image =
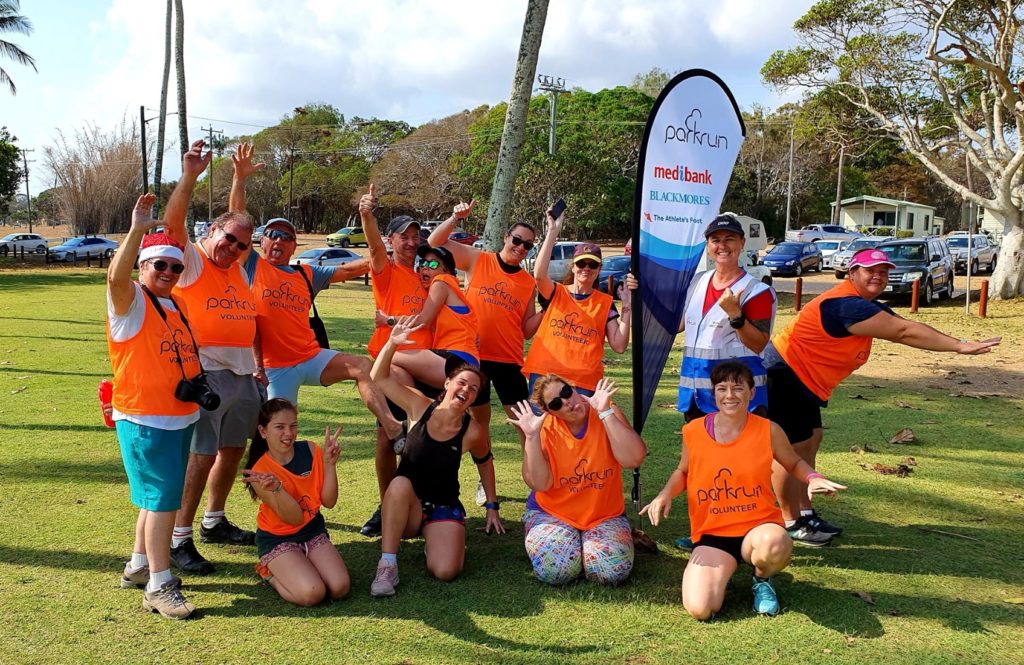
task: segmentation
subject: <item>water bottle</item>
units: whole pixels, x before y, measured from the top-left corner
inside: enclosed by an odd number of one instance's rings
[[[110,380],[103,379],[99,382],[98,389],[98,397],[100,402],[102,415],[106,426],[112,428],[116,426],[112,417],[112,412],[108,412],[108,409],[112,409],[112,400],[114,385]]]

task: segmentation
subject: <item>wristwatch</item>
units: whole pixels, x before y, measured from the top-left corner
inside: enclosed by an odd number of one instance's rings
[[[500,510],[500,502],[494,501],[489,501],[484,503],[484,508],[488,510],[493,510],[497,511]]]
[[[729,323],[731,327],[735,329],[739,329],[743,327],[746,323],[747,319],[745,314],[741,312],[740,316],[733,318],[729,318]]]
[[[393,327],[397,324],[397,319],[392,316],[390,316],[386,318],[386,323],[389,327]]]

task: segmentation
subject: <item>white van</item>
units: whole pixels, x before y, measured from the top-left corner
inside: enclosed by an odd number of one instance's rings
[[[740,259],[740,267],[757,279],[768,285],[772,285],[772,277],[769,269],[760,263],[760,252],[768,247],[767,233],[763,222],[752,217],[741,215],[736,215],[743,226],[746,240],[744,254]],[[705,251],[704,262],[698,266],[698,273],[714,269],[714,263]]]

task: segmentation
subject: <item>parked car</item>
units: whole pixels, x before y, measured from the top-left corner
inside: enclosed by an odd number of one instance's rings
[[[82,259],[89,257],[97,258],[101,256],[109,258],[114,254],[118,247],[118,243],[106,238],[92,236],[90,237],[75,237],[49,250],[51,261],[60,261],[73,262],[76,257]]]
[[[847,229],[841,225],[825,224],[812,224],[800,229],[792,230],[785,234],[785,241],[790,242],[814,242],[825,239],[843,239],[852,240],[862,235],[861,233]]]
[[[478,235],[461,230],[453,231],[449,236],[449,240],[465,245],[472,245],[481,238]]]
[[[845,249],[840,251],[833,255],[832,261],[836,279],[844,279],[847,273],[846,268],[851,258],[856,252],[874,247],[886,239],[881,237],[863,236],[854,240]]]
[[[251,237],[251,241],[254,246],[259,244],[267,225],[261,225],[254,230]]]
[[[602,292],[609,293],[608,288],[609,277],[612,281],[612,287],[611,294],[617,298],[619,289],[623,283],[626,275],[631,271],[631,257],[626,255],[620,255],[607,258],[603,260],[597,284],[597,288]]]
[[[947,300],[952,297],[954,286],[954,276],[953,259],[945,243],[938,236],[931,236],[897,240],[888,240],[879,244],[877,248],[883,251],[897,267],[890,270],[888,284],[883,295],[898,296],[911,294],[914,281],[920,279],[919,304],[929,305],[940,295]]]
[[[22,251],[40,254],[45,254],[48,248],[48,242],[43,236],[33,233],[14,233],[6,236],[0,239],[0,256],[6,256],[9,254]]]
[[[576,246],[581,243],[564,241],[555,243],[549,265],[548,275],[554,282],[561,282],[570,268],[574,251]],[[533,271],[537,253],[539,249],[539,244],[529,252],[523,262],[524,269],[532,273]]]
[[[821,272],[823,264],[823,260],[820,248],[815,243],[807,242],[790,242],[786,241],[777,245],[764,256],[762,263],[770,269],[773,274],[791,274],[799,277],[803,272],[811,270]]]
[[[367,241],[362,226],[358,227],[345,227],[340,229],[334,233],[326,236],[326,244],[330,247],[348,247],[354,245],[366,245]]]
[[[823,268],[832,270],[833,266],[834,256],[839,252],[844,250],[854,241],[847,239],[824,239],[816,242],[822,254],[823,264]]]
[[[196,241],[200,241],[206,238],[209,234],[212,228],[212,224],[207,221],[201,221],[195,223],[193,231],[194,235]]]
[[[483,250],[485,247],[485,240],[482,236],[472,243],[472,248]]]
[[[331,248],[327,247],[307,250],[301,254],[293,261],[293,265],[333,266],[342,265],[363,258],[358,254],[351,250],[343,248]]]
[[[971,236],[965,232],[951,234],[946,238],[945,242],[953,258],[955,271],[966,273],[969,264],[971,275],[979,274],[980,270],[994,271],[998,253],[998,246],[991,243],[985,234],[975,234]],[[970,240],[970,260],[968,262],[968,246]]]

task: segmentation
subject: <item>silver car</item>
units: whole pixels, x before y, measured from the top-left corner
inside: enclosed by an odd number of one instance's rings
[[[864,236],[855,240],[843,250],[835,253],[832,257],[832,268],[834,269],[836,279],[841,279],[845,278],[849,261],[856,252],[875,247],[880,243],[891,238]]]
[[[95,258],[103,257],[111,258],[118,248],[117,242],[101,237],[89,236],[91,237],[75,237],[49,250],[51,261],[60,261],[71,262],[76,259]]]
[[[849,239],[842,240],[838,239],[827,238],[815,242],[821,251],[823,259],[823,268],[829,269],[833,269],[833,258],[837,253],[846,249],[853,241]]]
[[[301,265],[323,266],[327,267],[341,265],[358,260],[362,257],[354,251],[343,248],[333,248],[326,247],[322,248],[311,249],[304,252],[293,261],[293,265]]]
[[[575,248],[581,243],[564,241],[555,243],[548,268],[548,277],[555,282],[561,282],[570,269]],[[524,260],[523,265],[525,269],[532,273],[536,259],[536,255],[541,246],[537,245],[530,252]]]

